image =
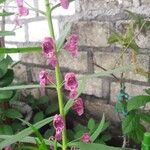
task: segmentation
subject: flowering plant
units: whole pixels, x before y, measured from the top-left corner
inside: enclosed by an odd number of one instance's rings
[[[0,148],[11,149],[11,145],[16,142],[21,141],[19,142],[35,143],[38,145],[38,149],[44,150],[48,149],[46,145],[49,145],[51,150],[52,149],[58,150],[56,149],[60,148],[63,150],[78,148],[82,150],[101,149],[113,149],[119,150],[119,148],[111,148],[107,146],[100,144],[93,143],[94,142],[103,129],[105,121],[105,116],[103,115],[102,119],[96,130],[91,134],[86,132],[82,135],[80,139],[76,139],[75,141],[68,141],[67,135],[66,120],[66,116],[70,109],[74,110],[80,117],[84,112],[84,103],[80,95],[85,85],[86,81],[90,78],[92,78],[100,76],[109,75],[115,72],[121,72],[127,70],[130,66],[121,67],[116,69],[104,72],[97,73],[92,75],[88,75],[79,79],[78,79],[76,74],[72,72],[68,72],[64,77],[64,81],[62,76],[59,64],[59,59],[61,50],[63,49],[69,52],[72,57],[77,57],[79,54],[78,45],[79,37],[74,33],[67,37],[70,29],[70,25],[67,25],[67,27],[62,34],[58,40],[56,40],[55,35],[52,18],[52,13],[54,9],[60,6],[64,8],[64,9],[68,9],[69,5],[71,1],[67,0],[60,0],[55,6],[47,0],[45,0],[45,6],[46,12],[40,11],[47,19],[50,34],[49,37],[44,37],[40,47],[16,48],[11,49],[7,48],[1,48],[0,50],[7,53],[12,52],[21,52],[42,51],[48,64],[55,69],[55,79],[44,70],[39,71],[39,85],[36,85],[36,87],[41,88],[43,91],[45,87],[49,86],[57,90],[59,110],[59,114],[57,114],[52,117],[47,118],[33,125],[26,122],[27,125],[29,125],[29,128],[25,129],[13,136],[4,136],[4,134],[2,138],[3,140],[0,144]],[[53,126],[55,130],[55,134],[48,140],[42,138],[40,133],[36,130],[53,121]],[[28,8],[24,7],[24,0],[16,0],[18,11],[16,15],[16,21],[18,26],[19,24],[18,17],[26,16],[30,13]],[[62,90],[63,88],[69,92],[68,98],[70,99],[64,104],[63,94]],[[18,89],[27,87],[28,88],[36,88],[35,85],[28,85],[30,86],[21,86],[9,87],[9,89]],[[29,136],[33,132],[35,132],[38,139],[33,137]],[[4,36],[8,34],[8,31],[3,33]],[[5,0],[0,1],[0,2],[4,2]],[[11,31],[9,34],[13,34]],[[65,38],[67,40],[65,43]]]

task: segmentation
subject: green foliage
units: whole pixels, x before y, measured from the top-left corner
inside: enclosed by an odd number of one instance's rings
[[[24,138],[33,133],[34,132],[31,127],[29,127],[21,131],[15,135],[8,138],[1,142],[0,143],[0,149],[4,148],[5,146],[10,145],[17,142],[18,141],[19,141]],[[39,129],[49,123],[53,120],[53,117],[48,117],[50,118],[47,118],[35,124],[34,125],[35,128]]]
[[[41,112],[36,113],[33,119],[34,124],[35,123],[44,119],[44,115],[43,111],[39,111]]]
[[[5,2],[7,0],[0,0],[0,4]]]
[[[11,135],[13,134],[13,130],[11,126],[10,125],[6,125],[2,124],[4,125],[0,125],[0,134]]]
[[[75,146],[76,147],[81,149],[79,150],[132,150],[134,149],[130,149],[120,148],[107,146],[103,144],[91,143],[87,144],[89,143],[77,142],[73,142],[75,143],[70,143],[69,146],[72,147],[70,146]]]
[[[61,50],[63,46],[67,36],[69,33],[71,29],[71,24],[67,24],[64,30],[63,31],[63,32],[60,37],[57,41],[56,45],[57,51],[60,51]]]
[[[146,104],[150,102],[150,97],[149,95],[138,95],[140,96],[135,96],[131,98],[131,99],[127,101],[127,105],[128,115],[123,119],[122,124],[122,130],[124,134],[129,136],[131,138],[137,143],[141,143],[141,142],[143,138],[144,133],[146,132],[146,128],[143,126],[143,122],[142,121],[149,123],[150,123],[150,113],[148,112],[143,112],[141,109],[141,107],[146,105]],[[148,94],[149,94],[149,89],[147,89],[144,91]]]
[[[6,117],[15,119],[16,118],[22,118],[23,117],[21,113],[15,109],[10,108],[10,109],[5,110],[4,113],[4,114]]]
[[[14,15],[14,13],[3,11],[5,12],[0,12],[0,16],[6,16],[4,17]]]
[[[142,106],[146,105],[146,103],[150,102],[150,96],[146,95],[140,95],[138,96],[133,97],[128,101],[127,106],[127,110],[129,111],[137,109]]]

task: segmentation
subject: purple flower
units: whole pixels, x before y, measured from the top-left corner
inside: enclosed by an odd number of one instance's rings
[[[45,37],[42,43],[42,47],[43,51],[46,56],[50,54],[50,53],[54,53],[55,51],[55,47],[53,38],[49,37]]]
[[[65,76],[65,89],[71,91],[76,91],[76,90],[78,86],[78,82],[76,78],[76,75],[75,74],[71,72],[72,73],[67,73]]]
[[[67,0],[60,0],[60,2],[61,6],[65,9],[68,9],[69,5],[69,1]]]
[[[83,142],[88,143],[91,141],[90,138],[90,137],[89,133],[84,133],[81,139],[82,139]]]
[[[51,83],[53,79],[52,78],[45,70],[42,70],[39,74],[39,78],[40,84],[41,86],[45,86],[46,84]]]
[[[75,101],[74,106],[73,104],[72,108],[80,117],[84,112],[84,109],[83,102],[82,98],[77,98]]]
[[[69,95],[69,99],[73,99],[77,98],[78,93],[76,92],[78,91],[70,91]]]
[[[52,66],[52,67],[56,67],[57,63],[57,58],[55,54],[56,53],[52,53],[47,55],[48,57],[48,64]]]
[[[77,56],[78,54],[78,43],[79,39],[77,35],[76,34],[72,34],[68,39],[69,40],[65,43],[64,48],[65,49],[69,52],[70,52],[72,56]]]
[[[18,9],[20,17],[21,16],[27,16],[29,13],[29,9],[23,6],[20,6]]]
[[[53,127],[55,128],[56,132],[55,137],[57,140],[61,140],[62,134],[62,130],[63,130],[65,125],[64,122],[63,117],[62,119],[61,115],[56,114],[54,117],[53,122]]]

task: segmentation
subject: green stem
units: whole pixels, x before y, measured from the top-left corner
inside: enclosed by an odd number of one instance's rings
[[[59,108],[60,114],[64,119],[64,123],[65,121],[64,105],[63,99],[62,86],[61,87],[62,83],[61,74],[59,65],[59,61],[57,61],[57,64],[55,68],[56,85],[56,86],[58,98]],[[49,0],[45,0],[46,12],[47,19],[50,33],[51,37],[53,37],[54,41],[55,40],[55,36],[54,31],[52,19],[51,10],[49,2]],[[67,139],[66,128],[66,124],[65,127],[62,132],[62,150],[66,150],[67,148]],[[58,60],[57,54],[57,50],[55,47],[55,51],[57,59]],[[55,46],[56,48],[56,45]]]

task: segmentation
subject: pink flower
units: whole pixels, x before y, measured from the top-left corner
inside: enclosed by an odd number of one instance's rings
[[[77,98],[75,101],[74,106],[73,104],[72,108],[76,113],[77,111],[77,113],[80,117],[84,112],[84,108],[82,98]]]
[[[83,142],[88,143],[91,141],[90,138],[90,137],[89,133],[84,133],[81,139],[82,139]]]
[[[18,9],[20,17],[21,16],[27,16],[29,13],[29,9],[23,6],[20,6]]]
[[[57,63],[57,59],[55,53],[52,53],[46,56],[48,56],[48,64],[52,66],[52,67],[56,67]]]
[[[68,39],[68,40],[64,46],[64,50],[65,49],[70,52],[72,56],[77,56],[78,54],[78,43],[79,39],[77,35],[76,34],[72,34]]]
[[[78,91],[70,91],[69,95],[69,99],[73,99],[77,98],[78,93],[76,92]]]
[[[11,146],[7,146],[3,149],[6,150],[12,150]]]
[[[71,72],[72,73],[67,73],[65,76],[65,89],[71,91],[76,91],[76,90],[78,86],[78,82],[76,78],[76,75],[75,74]]]
[[[53,122],[53,127],[55,128],[56,132],[55,137],[57,140],[61,140],[62,134],[62,130],[63,130],[65,125],[64,122],[63,117],[62,119],[61,115],[57,115],[57,113],[54,117]]]
[[[63,130],[64,126],[64,121],[61,115],[56,114],[54,117],[53,122],[53,126],[57,131],[58,128],[62,130]]]
[[[43,51],[46,56],[51,53],[54,53],[55,51],[54,41],[53,38],[49,37],[45,37],[42,43],[42,47]]]
[[[42,70],[39,74],[39,78],[40,84],[41,86],[45,86],[46,84],[51,83],[53,79],[52,78],[45,70]]]
[[[59,127],[57,130],[56,128],[55,139],[58,141],[60,141],[62,137],[62,131]]]
[[[60,2],[61,6],[65,9],[68,9],[69,5],[69,1],[67,0],[60,0]]]

